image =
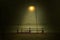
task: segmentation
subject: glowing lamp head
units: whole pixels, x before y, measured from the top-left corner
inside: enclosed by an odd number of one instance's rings
[[[34,11],[35,9],[35,7],[33,6],[29,6],[28,10],[30,11]]]

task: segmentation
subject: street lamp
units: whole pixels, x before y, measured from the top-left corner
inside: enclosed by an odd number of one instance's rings
[[[35,11],[35,6],[30,6],[29,5],[28,10],[32,12]]]
[[[37,26],[37,11],[35,7],[36,6],[29,6],[28,8],[29,12],[34,12],[36,17],[36,28]],[[37,29],[38,31],[38,28]]]

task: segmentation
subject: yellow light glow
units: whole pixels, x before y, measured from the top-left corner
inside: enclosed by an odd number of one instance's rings
[[[29,11],[34,11],[35,9],[35,7],[33,6],[29,6],[28,10],[29,8]]]

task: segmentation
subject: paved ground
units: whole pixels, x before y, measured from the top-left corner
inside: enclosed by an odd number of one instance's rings
[[[55,40],[54,35],[54,34],[49,33],[51,34],[21,34],[11,33],[9,34],[5,34],[3,39],[6,40]]]

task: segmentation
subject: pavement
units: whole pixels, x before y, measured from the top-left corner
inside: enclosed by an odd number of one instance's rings
[[[55,40],[54,36],[55,37],[56,36],[52,33],[48,33],[50,34],[44,33],[45,34],[39,33],[30,33],[32,34],[26,33],[28,34],[24,33],[23,34],[21,33],[16,34],[18,33],[7,33],[3,35],[3,40]]]

